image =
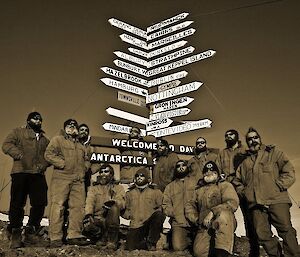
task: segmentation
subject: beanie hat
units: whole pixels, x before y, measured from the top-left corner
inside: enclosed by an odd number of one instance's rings
[[[65,121],[64,124],[64,129],[65,129],[67,125],[74,125],[78,130],[78,124],[76,120],[74,119],[69,119]]]
[[[203,174],[207,173],[209,171],[214,171],[218,173],[219,175],[219,169],[216,163],[212,161],[207,162],[204,166],[203,170]]]
[[[28,114],[27,121],[29,121],[37,116],[40,116],[42,120],[42,117],[40,113],[36,112],[32,112]]]
[[[150,178],[149,172],[147,168],[142,167],[141,169],[140,167],[140,169],[136,171],[135,175],[142,174],[145,176],[146,180],[149,180]]]

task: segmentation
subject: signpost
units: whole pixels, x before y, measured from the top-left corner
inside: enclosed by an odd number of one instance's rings
[[[173,121],[167,118],[162,118],[164,119],[160,119],[150,120],[150,121],[146,123],[146,131],[148,131],[160,129],[165,128],[170,126],[170,125]]]
[[[119,28],[144,38],[147,39],[147,32],[139,28],[138,28],[126,23],[114,18],[112,18],[108,20],[108,21],[111,25]]]
[[[139,123],[140,124],[146,125],[146,123],[150,120],[146,118],[138,115],[127,112],[110,107],[106,109],[106,111],[109,115],[124,119]]]
[[[135,46],[137,46],[144,49],[148,50],[148,47],[146,42],[142,40],[136,38],[127,34],[121,34],[120,37],[122,41],[126,42]]]
[[[179,109],[171,110],[163,112],[152,114],[149,115],[149,117],[151,120],[160,119],[176,117],[180,116],[184,116],[189,114],[191,110],[188,108],[181,108]]]
[[[110,123],[104,123],[102,126],[105,130],[119,133],[126,134],[130,134],[130,129],[131,131],[132,127],[118,124]],[[146,130],[142,129],[141,131],[141,135],[144,136],[146,135]]]
[[[148,81],[148,87],[152,87],[155,86],[165,83],[175,80],[177,80],[186,77],[188,74],[189,73],[185,71],[181,71],[172,74],[161,77]]]
[[[180,80],[173,80],[175,81],[168,82],[164,84],[158,86],[157,88],[158,92],[159,92],[169,89],[176,87],[181,84]]]
[[[152,109],[152,113],[156,113],[160,112],[174,109],[186,106],[190,104],[194,99],[194,98],[183,96],[185,97],[182,97],[167,101],[155,104],[150,107]]]
[[[114,54],[120,58],[125,59],[125,60],[133,62],[137,64],[142,65],[146,67],[148,67],[149,63],[143,59],[130,55],[120,51],[115,51]]]
[[[127,93],[120,91],[118,91],[118,100],[123,102],[138,106],[145,107],[146,107],[146,103],[145,98],[139,97],[132,94]]]

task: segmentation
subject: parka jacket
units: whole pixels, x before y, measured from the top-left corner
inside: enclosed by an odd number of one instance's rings
[[[268,146],[262,145],[260,150],[258,151],[256,159],[249,152],[247,157],[238,168],[235,179],[233,183],[236,187],[237,192],[242,196],[245,196],[249,204],[249,208],[257,204],[262,205],[269,205],[279,203],[291,203],[287,190],[295,181],[295,172],[293,166],[284,153],[273,146]]]
[[[167,185],[163,194],[163,200],[162,207],[165,214],[171,218],[171,225],[174,226],[187,227],[191,227],[185,216],[184,212],[184,208],[188,201],[192,199],[195,188],[197,183],[194,176],[187,175],[184,179],[176,179]]]
[[[85,215],[90,214],[95,215],[93,216],[100,219],[103,217],[105,210],[103,207],[105,202],[110,200],[114,200],[120,209],[121,210],[125,208],[125,192],[124,187],[120,185],[113,182],[106,185],[102,185],[98,184],[99,185],[90,186],[88,192],[86,200],[85,211]]]
[[[212,161],[216,162],[218,155],[218,149],[216,149],[206,148],[208,149],[199,156],[195,154],[188,162],[188,167],[189,167],[191,171],[190,176],[194,176],[196,181],[198,182],[198,180],[203,178],[203,170],[204,166],[207,162]]]
[[[192,200],[187,203],[185,207],[185,214],[188,220],[197,225],[201,225],[204,219],[211,210],[216,218],[222,211],[229,211],[233,213],[236,211],[239,205],[239,199],[237,194],[232,184],[223,180],[216,183],[205,184],[199,185],[194,192]]]
[[[66,135],[64,131],[62,130],[60,135],[56,136],[51,139],[49,144],[45,152],[45,159],[54,166],[53,178],[58,177],[75,177],[79,179],[83,179],[86,172],[89,166],[89,160],[87,148],[80,143],[77,139],[74,141]]]
[[[158,189],[156,185],[148,185],[145,189],[140,189],[133,185],[126,193],[125,208],[125,212],[123,216],[126,219],[130,219],[130,228],[138,228],[143,226],[144,222],[150,218],[154,212],[163,210],[161,209],[162,202],[162,192]]]
[[[157,184],[160,190],[163,192],[167,184],[168,184],[173,180],[174,176],[174,172],[176,164],[179,159],[176,153],[168,151],[167,154],[159,156],[156,160],[156,163],[153,169],[153,183]]]
[[[14,160],[12,169],[11,173],[30,173],[35,174],[39,173],[43,174],[49,165],[44,156],[45,150],[48,144],[49,144],[49,140],[45,137],[43,131],[39,135],[39,139],[37,140],[35,132],[29,127],[28,126],[24,127],[20,127],[13,130],[6,138],[2,146],[3,153],[10,155]]]

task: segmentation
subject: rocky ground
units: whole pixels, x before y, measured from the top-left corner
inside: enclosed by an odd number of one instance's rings
[[[129,251],[124,250],[124,240],[121,240],[121,245],[119,250],[115,251],[104,250],[98,247],[93,245],[81,247],[77,246],[72,246],[66,245],[60,248],[34,247],[26,247],[14,250],[15,249],[9,249],[9,241],[6,234],[6,222],[0,221],[0,257],[15,257],[19,256],[26,257],[67,257],[71,256],[78,257],[97,257],[101,256],[112,257],[114,256],[119,257],[139,257],[184,257],[182,256],[191,257],[193,256],[187,251],[183,252],[175,252],[164,250],[159,250],[151,252],[147,251],[139,250],[129,252]],[[235,247],[234,256],[244,257],[248,256],[249,247],[247,239],[244,237],[241,238],[237,237]],[[41,233],[41,242],[47,237],[46,228],[45,233]],[[161,243],[159,243],[157,248],[162,248]],[[262,256],[266,256],[262,251]]]

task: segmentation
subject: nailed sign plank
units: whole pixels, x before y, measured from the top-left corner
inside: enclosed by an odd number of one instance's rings
[[[123,111],[115,108],[110,107],[106,109],[106,111],[109,115],[124,119],[139,123],[145,125],[150,120],[146,118],[138,115]]]
[[[165,83],[175,80],[177,80],[183,78],[187,76],[188,72],[184,71],[179,71],[181,72],[178,72],[155,79],[148,81],[148,87],[151,87],[159,85]]]
[[[138,106],[145,107],[146,107],[146,102],[145,98],[139,97],[132,94],[127,93],[119,91],[118,92],[118,100],[123,102]]]
[[[125,34],[121,34],[120,36],[121,40],[128,43],[141,48],[148,50],[148,46],[146,42],[142,40],[136,38],[132,36]]]
[[[180,133],[194,130],[204,128],[210,128],[212,123],[212,121],[208,119],[203,119],[201,120],[188,122],[184,124],[179,125],[166,128],[158,130],[147,132],[147,135],[153,135],[156,137],[160,137],[177,134]]]
[[[156,113],[170,110],[186,106],[192,102],[195,99],[190,97],[185,96],[183,97],[178,98],[171,100],[166,101],[159,103],[157,103],[153,105],[152,104],[150,108],[152,111],[152,113]]]
[[[126,60],[129,61],[133,62],[137,64],[142,65],[146,67],[149,65],[148,62],[143,59],[136,57],[120,51],[115,51],[114,54],[118,56],[118,57]]]
[[[170,126],[173,121],[167,118],[162,118],[164,119],[149,120],[151,121],[147,122],[146,127],[146,131],[149,131],[158,129],[165,128],[169,126]]]
[[[151,120],[160,119],[176,117],[180,116],[184,116],[190,113],[191,110],[188,108],[181,108],[179,109],[171,110],[163,112],[152,114],[149,115],[149,119]]]
[[[148,95],[146,98],[146,103],[150,103],[169,98],[175,96],[187,93],[193,91],[197,90],[203,83],[201,82],[192,82],[181,86],[160,92]]]
[[[117,59],[113,61],[115,65],[119,67],[130,71],[134,73],[141,74],[139,75],[147,76],[147,70],[135,65],[122,61]]]
[[[106,123],[102,124],[102,126],[105,130],[119,133],[126,134],[130,134],[130,130],[133,128],[131,126],[127,126],[113,123]],[[141,135],[144,136],[146,135],[146,130],[142,129],[141,130]]]
[[[112,18],[108,20],[111,25],[119,28],[144,38],[147,39],[147,32],[141,29],[124,22],[114,18]]]

